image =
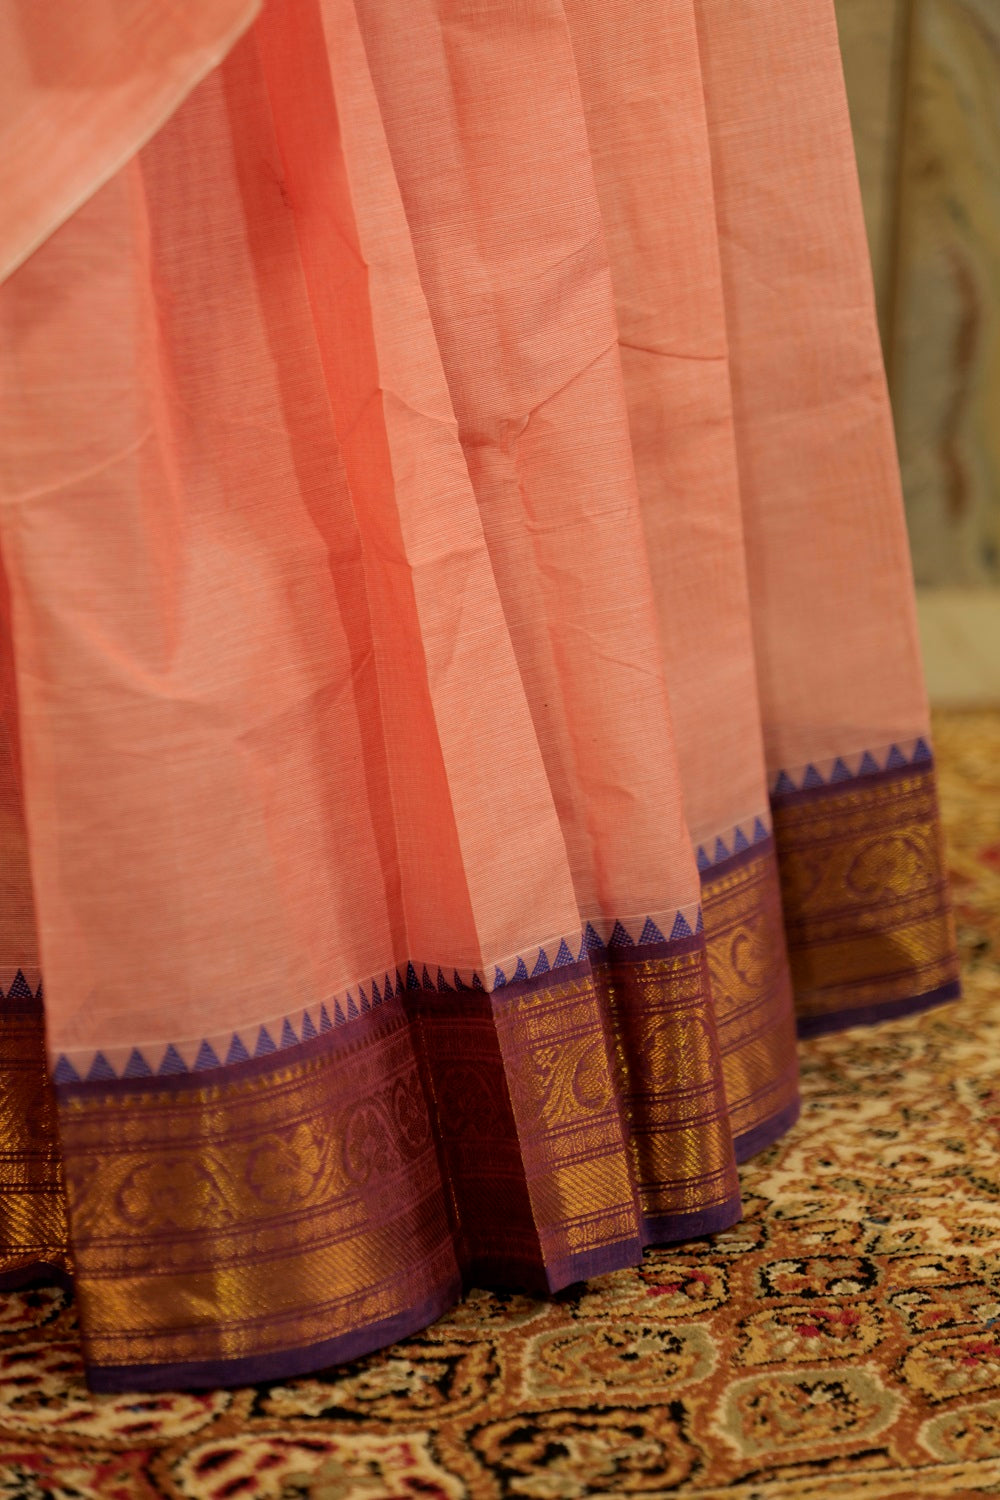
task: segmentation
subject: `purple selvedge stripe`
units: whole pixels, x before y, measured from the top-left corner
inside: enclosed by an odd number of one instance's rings
[[[438,1319],[459,1301],[463,1292],[459,1279],[452,1277],[422,1301],[388,1318],[320,1342],[264,1355],[239,1358],[152,1365],[88,1366],[85,1373],[90,1391],[99,1394],[149,1390],[174,1390],[201,1389],[291,1378],[346,1363],[383,1348],[420,1331]]]
[[[107,1080],[83,1080],[55,1083],[57,1099],[116,1095],[179,1093],[229,1087],[248,1079],[269,1074],[332,1055],[345,1056],[367,1045],[371,1041],[409,1023],[399,997],[392,997],[380,1005],[360,1014],[347,1025],[336,1026],[306,1041],[263,1055],[209,1069],[174,1074],[111,1078]]]
[[[767,837],[752,844],[746,849],[733,853],[713,864],[700,873],[701,884],[703,888],[719,878],[767,856],[774,857],[776,852],[773,833],[769,833]]]
[[[569,1286],[599,1276],[636,1266],[641,1262],[644,1247],[643,1240],[637,1236],[551,1261],[544,1267],[549,1293],[554,1294]]]
[[[626,945],[605,945],[593,951],[590,957],[543,973],[484,992],[487,998],[497,1002],[531,994],[555,984],[576,980],[589,976],[595,968],[618,963],[639,963],[660,958],[670,958],[700,949],[704,946],[704,934],[699,932],[683,938],[665,938],[662,942]],[[433,991],[412,991],[414,1003],[419,1004],[421,995],[447,1002],[448,996],[435,996]],[[758,844],[755,848],[759,850],[765,846]]]
[[[343,1025],[336,1025],[314,1037],[241,1062],[223,1063],[216,1067],[173,1073],[55,1082],[58,1098],[85,1097],[115,1092],[124,1094],[163,1093],[222,1086],[335,1052],[344,1054],[367,1039],[374,1030],[400,1024],[422,1005],[460,1005],[485,998],[498,1001],[529,995],[557,984],[587,977],[595,967],[618,962],[639,962],[682,954],[704,945],[703,933],[696,933],[689,937],[623,947],[604,945],[590,957],[490,990],[465,989],[442,992],[422,987],[390,997]],[[235,1030],[251,1038],[263,1023],[254,1022]],[[37,1011],[40,1003],[22,999],[17,1005],[27,1011]]]
[[[794,1098],[774,1115],[734,1138],[734,1151],[737,1162],[742,1164],[777,1140],[796,1123],[800,1116],[801,1102],[797,1091]]]
[[[74,1295],[74,1282],[71,1273],[61,1266],[40,1258],[30,1264],[5,1272],[0,1272],[0,1291],[4,1292],[25,1290],[40,1286],[57,1286],[71,1297]]]
[[[732,1195],[723,1202],[704,1209],[687,1212],[643,1217],[642,1226],[644,1241],[647,1246],[655,1246],[704,1237],[733,1227],[743,1216],[743,1207],[739,1193]]]
[[[903,766],[867,772],[839,781],[779,794],[769,793],[769,800],[772,808],[802,805],[866,788],[874,784],[886,784],[916,776],[934,775],[935,763],[933,754],[928,758]]]
[[[961,981],[957,979],[922,995],[868,1005],[844,1008],[823,1015],[798,1017],[797,1030],[799,1038],[804,1039],[845,1030],[855,1026],[867,1025],[917,1014],[961,998]]]

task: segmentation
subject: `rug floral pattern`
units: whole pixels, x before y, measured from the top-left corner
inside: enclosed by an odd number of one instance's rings
[[[729,1233],[648,1254],[640,1268],[594,1280],[548,1302],[478,1293],[425,1333],[376,1356],[309,1378],[204,1394],[91,1397],[82,1382],[72,1304],[57,1290],[41,1290],[0,1297],[0,1500],[524,1500],[681,1496],[713,1500],[945,1500],[957,1495],[1000,1495],[1000,714],[950,714],[937,719],[936,735],[966,986],[964,1001],[914,1019],[803,1044],[803,1118],[787,1138],[741,1170],[746,1218]]]

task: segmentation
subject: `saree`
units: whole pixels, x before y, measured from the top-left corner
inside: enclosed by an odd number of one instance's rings
[[[4,6],[0,327],[0,849],[0,1267],[5,1285],[71,1280],[93,1390],[211,1386],[306,1371],[358,1356],[427,1325],[473,1284],[547,1293],[639,1261],[644,1246],[718,1232],[741,1217],[738,1164],[795,1124],[797,1037],[926,1009],[959,991],[901,497],[831,0],[407,0],[208,0],[166,8],[135,0]]]

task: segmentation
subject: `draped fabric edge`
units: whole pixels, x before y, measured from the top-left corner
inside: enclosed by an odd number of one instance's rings
[[[81,1305],[87,1378],[94,1390],[194,1387],[300,1373],[369,1352],[428,1324],[473,1284],[545,1293],[637,1262],[645,1246],[723,1230],[741,1216],[737,1164],[792,1126],[798,1114],[792,998],[801,1035],[922,1010],[959,994],[930,746],[922,739],[777,773],[759,837],[723,830],[701,865],[703,918],[667,935],[626,918],[610,933],[583,934],[573,960],[515,969],[510,983],[455,981],[391,954],[376,1002],[369,976],[360,976],[357,1003],[322,1011],[324,997],[304,997],[297,1021],[225,1066],[216,1051],[200,1066],[175,1043],[136,1071],[46,1059],[41,976],[17,970],[0,996],[0,1057],[6,1077],[0,1147],[3,1211],[0,1286],[55,1280],[74,1286]],[[111,161],[56,212],[46,234],[100,187],[120,163]],[[252,4],[218,53],[178,89],[173,108],[254,19]],[[157,130],[156,120],[128,146],[127,157]]]
[[[800,1034],[915,1012],[957,996],[958,982],[930,754],[915,763],[789,793],[774,802],[775,834],[703,870],[703,930],[668,941],[595,946],[583,959],[492,992],[447,993],[419,982],[300,1044],[225,1067],[167,1075],[52,1083],[45,1059],[42,995],[18,975],[0,1009],[9,1101],[0,1154],[8,1245],[0,1285],[71,1279],[81,1305],[88,1379],[94,1390],[201,1387],[304,1372],[366,1353],[427,1325],[473,1284],[547,1295],[572,1282],[637,1263],[645,1246],[722,1231],[742,1215],[736,1165],[789,1129],[799,1115],[792,1010],[782,928],[788,933]]]
[[[52,106],[52,117],[38,130],[39,144],[32,140],[18,116],[18,90],[11,89],[10,105],[11,121],[0,133],[9,170],[0,169],[0,194],[6,207],[0,237],[0,284],[7,278],[154,136],[203,78],[223,61],[258,15],[263,0],[228,0],[228,4],[203,5],[200,27],[182,27],[179,9],[166,12],[158,6],[166,44],[173,40],[173,29],[205,32],[200,38],[192,36],[185,65],[165,70],[159,88],[138,90],[128,115],[97,150],[86,112],[94,102],[94,89],[83,80],[65,81]],[[25,170],[24,152],[33,151],[33,170]]]

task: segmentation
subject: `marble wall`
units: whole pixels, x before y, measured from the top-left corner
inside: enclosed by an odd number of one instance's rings
[[[880,319],[895,413],[917,584],[958,589],[1000,587],[1000,0],[836,0],[874,267]]]

